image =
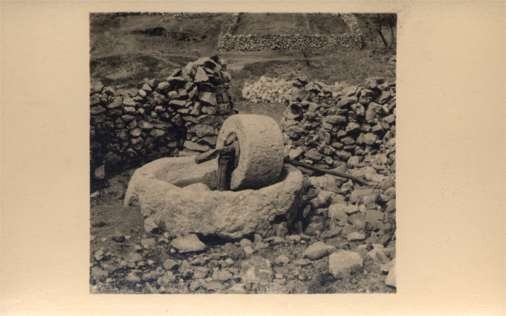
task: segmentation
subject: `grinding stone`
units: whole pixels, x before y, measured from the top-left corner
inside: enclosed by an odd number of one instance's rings
[[[235,133],[238,137],[240,150],[240,156],[238,166],[234,169],[231,179],[231,190],[239,190],[249,188],[259,188],[273,183],[279,180],[283,166],[284,156],[284,148],[282,132],[275,120],[267,116],[252,114],[237,114],[226,119],[219,133],[217,141],[217,148],[223,148],[226,139],[231,133]]]

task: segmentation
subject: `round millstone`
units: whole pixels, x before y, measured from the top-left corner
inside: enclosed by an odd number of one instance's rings
[[[237,190],[249,188],[259,188],[273,183],[279,180],[283,166],[284,156],[284,148],[282,132],[276,121],[267,116],[251,114],[237,114],[226,119],[219,133],[216,148],[223,148],[225,140],[233,133],[238,137],[240,151],[239,160],[237,166],[232,173],[230,186],[232,190]]]

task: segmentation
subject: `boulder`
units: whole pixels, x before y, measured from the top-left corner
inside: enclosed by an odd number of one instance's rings
[[[355,231],[356,232],[350,232],[346,237],[347,240],[350,241],[360,241],[365,240],[366,237],[364,233]]]
[[[167,272],[157,279],[157,283],[161,286],[168,287],[173,284],[176,279],[174,275],[171,271],[169,271]]]
[[[123,105],[128,106],[135,106],[136,104],[136,102],[131,98],[127,96],[128,97],[124,97],[122,101],[123,101]]]
[[[100,81],[94,81],[91,86],[91,91],[95,93],[100,93],[104,87],[103,83]]]
[[[314,260],[316,260],[326,256],[336,249],[332,246],[326,244],[323,242],[319,241],[315,243],[306,248],[303,254],[304,257]]]
[[[202,251],[206,249],[206,245],[200,241],[198,237],[194,234],[190,234],[188,235],[180,236],[176,238],[172,241],[171,246],[178,250],[181,253],[198,252]]]
[[[356,252],[352,251],[344,250],[339,250],[329,256],[329,272],[335,277],[341,277],[346,276],[357,271],[361,269],[363,265],[363,260],[360,254]]]
[[[205,82],[209,81],[209,78],[205,71],[201,68],[197,68],[195,75],[195,82],[198,83]]]
[[[352,192],[350,196],[350,202],[352,203],[356,203],[361,202],[365,204],[376,201],[378,197],[378,195],[377,191],[373,188],[369,188],[365,187],[367,188],[358,188],[353,191]]]
[[[202,92],[200,95],[199,100],[206,104],[210,105],[211,106],[216,106],[217,104],[216,96],[214,93],[210,92]]]
[[[119,107],[123,105],[123,97],[121,96],[116,96],[111,103],[107,105],[107,108],[110,109],[114,109]]]
[[[90,111],[92,115],[97,115],[105,112],[107,110],[102,106],[99,105],[97,106],[92,107]]]
[[[328,217],[332,220],[344,224],[347,218],[347,214],[346,212],[347,208],[347,204],[345,203],[337,203],[330,205],[328,209]]]
[[[271,282],[273,277],[273,273],[270,261],[262,257],[258,256],[254,256],[250,258],[245,260],[241,264],[241,276],[242,282],[247,283],[251,283],[256,284],[262,287],[268,286]]]
[[[217,270],[219,271],[215,271],[212,276],[213,280],[223,282],[225,282],[233,278],[233,274],[230,271],[226,270]]]
[[[326,175],[309,177],[310,184],[320,190],[328,191],[332,192],[339,193],[340,191],[338,187],[338,183],[336,177],[328,174],[324,174]]]
[[[322,159],[322,155],[317,151],[319,150],[312,148],[314,149],[311,149],[304,154],[305,157],[314,161],[318,161]]]
[[[163,268],[168,271],[168,270],[172,270],[177,268],[179,266],[178,262],[172,259],[166,259],[163,264]]]
[[[197,136],[197,137],[201,138],[205,136],[214,135],[218,134],[217,133],[214,127],[213,127],[209,125],[202,124],[198,124],[191,128],[191,132],[195,133]]]
[[[373,244],[373,249],[368,252],[367,256],[372,259],[372,260],[381,264],[385,264],[388,262],[388,258],[385,253],[383,245],[379,244]]]
[[[163,93],[167,92],[170,88],[170,84],[166,81],[161,81],[158,85],[156,89],[159,91]]]
[[[138,137],[140,136],[142,132],[140,128],[135,128],[130,131],[130,135],[133,137]]]
[[[324,208],[328,206],[331,201],[333,193],[329,191],[320,190],[315,198],[313,198],[310,202],[311,206],[315,209],[320,208]]]
[[[280,265],[284,265],[289,263],[290,261],[290,259],[285,255],[279,255],[279,256],[275,258],[275,264]]]
[[[367,109],[365,114],[365,118],[367,122],[373,122],[377,115],[381,109],[382,108],[381,105],[373,102],[371,103],[370,103]]]
[[[287,165],[283,172],[283,178],[271,185],[255,190],[249,189],[238,191],[214,191],[216,184],[216,160],[211,160],[198,165],[194,161],[194,157],[189,157],[164,158],[153,161],[136,170],[129,183],[124,202],[125,205],[139,204],[144,220],[144,226],[147,231],[151,231],[156,228],[166,231],[172,236],[199,233],[205,235],[213,234],[224,237],[233,238],[239,238],[255,232],[265,236],[274,234],[271,222],[280,216],[291,216],[300,207],[303,184],[303,174],[297,169]],[[199,187],[191,184],[204,183],[212,190],[203,190]]]
[[[160,129],[154,129],[152,130],[151,130],[150,134],[151,136],[157,138],[155,137],[160,137],[164,135],[165,135],[165,131]]]
[[[288,154],[289,159],[291,159],[292,160],[297,158],[303,154],[303,149],[299,147],[293,149],[291,149]]]

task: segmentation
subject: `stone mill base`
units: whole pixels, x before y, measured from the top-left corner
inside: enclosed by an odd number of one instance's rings
[[[144,227],[146,231],[150,232],[156,229],[167,232],[172,236],[194,233],[205,235],[214,235],[225,238],[240,238],[246,235],[254,233],[264,236],[274,235],[272,222],[281,218],[290,221],[299,207],[303,188],[303,175],[298,169],[285,165],[280,180],[274,184],[258,189],[248,189],[237,191],[215,191],[217,162],[213,160],[200,164],[196,164],[193,157],[161,158],[145,165],[135,171],[129,183],[124,202],[127,205],[139,204],[144,220]]]

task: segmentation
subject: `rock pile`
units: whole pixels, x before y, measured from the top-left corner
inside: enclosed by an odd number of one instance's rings
[[[318,167],[331,168],[359,169],[368,181],[380,182],[394,168],[395,144],[395,84],[380,78],[370,78],[361,86],[342,86],[338,89],[329,89],[317,83],[295,80],[294,85],[299,88],[299,95],[290,102],[284,113],[281,124],[283,130],[286,136],[286,149],[291,159],[295,159]]]
[[[215,145],[218,131],[225,118],[234,113],[232,100],[228,92],[230,76],[223,61],[218,56],[200,58],[175,71],[166,79],[146,79],[133,89],[116,89],[104,86],[99,82],[93,83],[90,91],[91,115],[92,172],[97,176],[103,175],[103,164],[116,169],[122,169],[146,160],[150,160],[169,155],[173,155],[183,148],[195,151],[206,151]]]
[[[288,105],[281,122],[286,144],[285,150],[290,159],[300,161],[317,167],[345,172],[367,180],[372,186],[362,187],[356,183],[328,175],[314,177],[310,177],[309,191],[306,195],[308,203],[303,215],[307,222],[309,233],[319,234],[328,229],[326,234],[341,233],[349,242],[369,240],[374,243],[385,243],[392,235],[395,225],[395,85],[380,78],[370,78],[362,86],[350,86],[342,85],[329,89],[319,84],[297,80],[293,83],[301,92]]]
[[[258,80],[246,83],[245,84],[242,90],[242,97],[254,103],[285,103],[292,99],[299,90],[293,86],[293,82],[291,81],[280,78],[273,78],[265,76],[261,76]]]
[[[358,86],[339,84],[333,86],[297,79],[292,84],[299,90],[288,104],[283,116],[281,124],[285,136],[286,154],[292,159],[325,169],[332,169],[363,178],[369,182],[369,186],[362,186],[357,183],[328,175],[317,175],[308,170],[309,176],[304,198],[307,203],[301,214],[304,233],[326,243],[314,244],[319,246],[318,256],[327,254],[328,245],[352,251],[332,255],[329,260],[329,271],[336,278],[362,267],[362,259],[369,261],[377,269],[390,263],[395,257],[395,117],[396,95],[395,84],[380,78],[371,78]]]

